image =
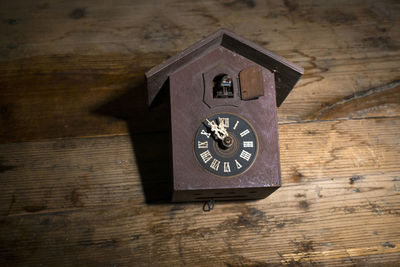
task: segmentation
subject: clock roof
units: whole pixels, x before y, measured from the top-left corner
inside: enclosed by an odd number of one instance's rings
[[[215,48],[221,46],[254,62],[264,67],[274,73],[275,78],[276,98],[277,107],[279,107],[300,78],[304,72],[303,68],[268,50],[225,29],[220,30],[199,41],[178,54],[168,59],[159,65],[154,67],[146,72],[148,96],[148,103],[151,104],[160,90],[167,81],[170,74],[171,74],[181,67],[194,61],[201,56],[209,52]]]

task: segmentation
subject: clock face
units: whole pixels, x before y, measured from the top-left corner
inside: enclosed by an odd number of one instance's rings
[[[194,141],[194,153],[201,166],[208,171],[216,175],[228,177],[237,175],[246,171],[252,164],[257,156],[258,146],[257,136],[252,126],[243,118],[230,113],[219,113],[206,118],[199,127],[195,134]]]

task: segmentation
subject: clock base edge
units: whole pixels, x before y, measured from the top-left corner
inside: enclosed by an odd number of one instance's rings
[[[219,200],[223,201],[228,200],[250,200],[263,199],[267,197],[279,188],[281,186],[274,186],[272,187],[244,188],[211,189],[197,190],[174,190],[172,198],[172,202],[201,202],[209,200]]]

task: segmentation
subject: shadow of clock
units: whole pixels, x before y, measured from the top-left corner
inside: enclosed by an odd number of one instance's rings
[[[108,101],[97,108],[93,112],[97,114],[114,117],[120,119],[125,120],[127,123],[137,167],[140,175],[143,191],[146,199],[146,203],[169,203],[172,195],[172,176],[170,152],[171,142],[169,129],[170,121],[169,98],[168,81],[150,109],[145,102],[147,97],[145,80],[144,77],[136,78],[124,93]]]

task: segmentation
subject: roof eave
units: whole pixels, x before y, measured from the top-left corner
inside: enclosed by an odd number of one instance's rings
[[[194,60],[199,56],[220,45],[251,60],[275,73],[276,90],[277,100],[277,107],[281,104],[300,78],[304,71],[302,67],[290,62],[284,58],[262,47],[231,32],[225,29],[221,29],[216,32],[201,40],[179,53],[173,56],[162,63],[154,67],[145,73],[147,81],[148,99],[148,104],[150,105],[166,81],[169,75],[182,66],[189,63]]]

